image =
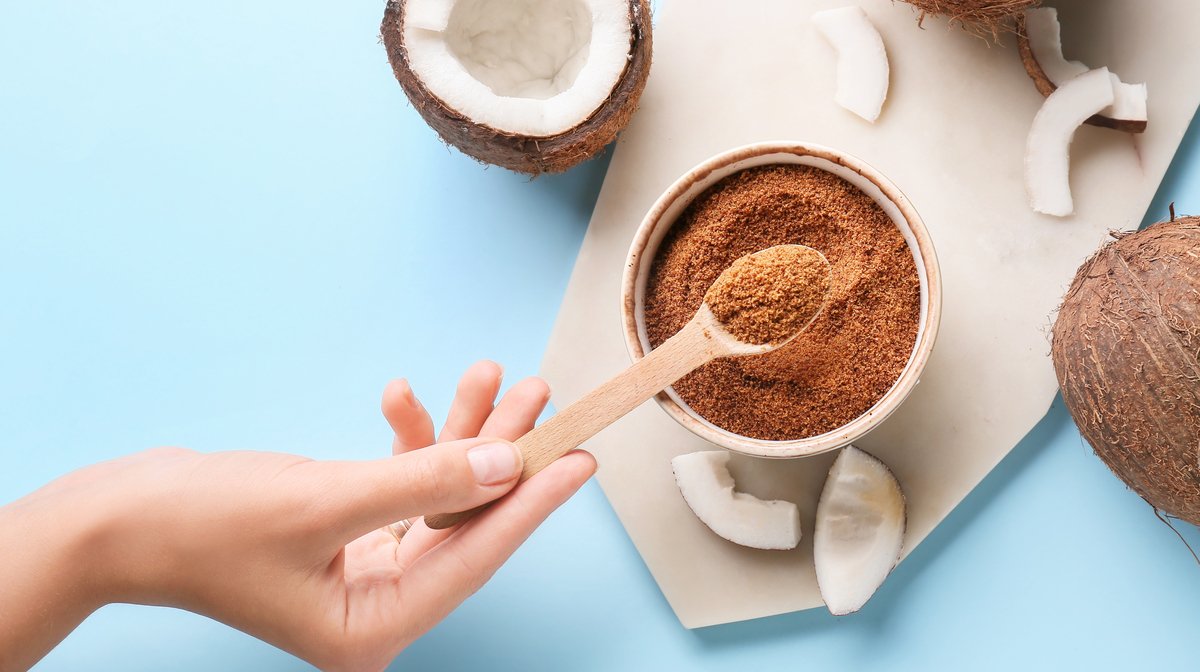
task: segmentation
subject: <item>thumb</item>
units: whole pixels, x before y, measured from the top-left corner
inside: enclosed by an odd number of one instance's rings
[[[469,510],[499,498],[515,486],[522,470],[523,462],[520,451],[513,443],[499,439],[481,437],[438,444],[380,460],[341,463],[336,481],[341,492],[339,531],[353,538],[397,521],[421,515]]]

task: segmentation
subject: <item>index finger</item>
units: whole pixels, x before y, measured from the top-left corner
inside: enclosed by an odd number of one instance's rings
[[[381,402],[381,410],[394,433],[393,454],[397,455],[433,444],[435,438],[432,418],[416,397],[406,378],[389,382],[384,391]]]

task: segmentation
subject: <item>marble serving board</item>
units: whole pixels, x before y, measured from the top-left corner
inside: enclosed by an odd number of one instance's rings
[[[882,35],[892,64],[889,96],[878,123],[868,124],[834,104],[834,55],[808,20],[813,11],[850,3],[810,0],[670,0],[656,16],[654,64],[640,110],[619,141],[571,279],[543,366],[559,409],[629,364],[619,313],[620,277],[633,232],[659,194],[680,175],[711,155],[740,145],[767,140],[798,140],[823,144],[857,155],[888,175],[911,200],[931,231],[944,277],[943,321],[937,344],[920,384],[899,411],[859,444],[892,466],[905,491],[910,509],[905,555],[918,545],[1045,414],[1057,390],[1047,340],[1053,313],[1078,264],[1114,230],[1137,227],[1200,101],[1200,76],[1180,59],[1180,44],[1163,38],[1164,25],[1175,35],[1200,35],[1200,2],[1083,0],[1059,3],[1066,55],[1096,67],[1106,65],[1127,81],[1148,82],[1150,123],[1139,138],[1088,126],[1075,134],[1071,178],[1077,214],[1060,220],[1030,211],[1021,179],[1026,132],[1042,101],[1021,66],[1012,37],[995,47],[933,18],[919,28],[912,8],[901,2],[870,0],[861,3]],[[651,401],[585,444],[600,459],[599,484],[684,627],[694,628],[822,606],[811,561],[812,521],[818,491],[833,455],[778,462],[735,457],[733,470],[741,488],[760,496],[793,500],[801,507],[805,542],[792,552],[743,549],[715,536],[694,517],[676,490],[669,462],[673,455],[712,447],[680,427]]]

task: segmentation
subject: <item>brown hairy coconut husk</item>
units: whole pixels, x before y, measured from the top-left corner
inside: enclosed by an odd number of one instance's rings
[[[533,175],[564,171],[598,154],[625,127],[636,110],[649,72],[652,51],[651,14],[648,0],[628,0],[631,34],[627,64],[606,100],[585,119],[565,132],[544,136],[523,135],[504,131],[473,121],[439,99],[411,69],[408,50],[404,42],[405,0],[388,0],[381,28],[381,36],[395,75],[413,105],[428,124],[437,131],[443,140],[480,161]]]
[[[921,23],[927,15],[946,16],[951,24],[958,23],[966,30],[976,35],[998,41],[1001,34],[1013,31],[1015,17],[1025,10],[1040,5],[1042,0],[903,0],[916,7],[920,12],[917,22]]]
[[[1024,67],[1028,75],[1032,80],[1036,88],[1043,97],[1047,97],[1057,89],[1035,57],[1031,44],[1025,29],[1025,19],[1023,14],[1018,14],[1015,19],[1018,50]],[[1144,132],[1147,126],[1147,121],[1143,120],[1114,119],[1104,115],[1097,114],[1090,117],[1084,122],[1090,125],[1112,129],[1125,132],[1136,133]]]
[[[1063,302],[1053,329],[1052,356],[1065,403],[1083,435],[1111,470],[1152,506],[1170,515],[1200,526],[1200,218],[1188,217],[1153,225],[1142,231],[1120,235],[1081,266]]]

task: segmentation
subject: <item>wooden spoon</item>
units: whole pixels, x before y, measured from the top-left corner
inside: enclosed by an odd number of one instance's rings
[[[829,263],[819,251],[800,245],[779,245],[738,259],[713,283],[695,316],[678,332],[620,374],[607,381],[516,441],[524,457],[523,482],[696,368],[718,358],[754,355],[773,351],[793,339],[817,318],[827,301],[831,283]],[[489,505],[463,512],[425,516],[429,528],[443,529],[462,522]],[[755,315],[771,319],[753,321]],[[735,333],[756,342],[740,340]]]

